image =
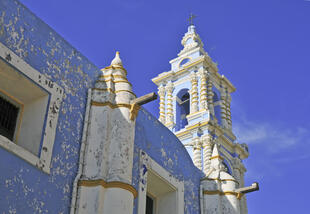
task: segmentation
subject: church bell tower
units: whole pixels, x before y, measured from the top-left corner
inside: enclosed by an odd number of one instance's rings
[[[235,136],[232,131],[231,108],[231,94],[236,90],[232,83],[223,75],[219,74],[217,65],[203,48],[204,45],[196,31],[195,26],[191,23],[181,42],[183,47],[176,57],[170,61],[171,66],[171,70],[160,74],[151,80],[158,86],[158,92],[160,99],[159,116],[159,120],[174,133],[186,147],[192,157],[195,166],[203,171],[207,178],[213,173],[212,160],[219,159],[221,167],[217,167],[219,171],[225,171],[226,177],[232,177],[228,180],[235,180],[237,185],[233,189],[239,188],[244,186],[244,173],[247,171],[241,161],[249,156],[247,145],[238,143]],[[245,197],[239,198],[240,204],[240,213],[247,213]],[[217,155],[212,155],[215,151]]]

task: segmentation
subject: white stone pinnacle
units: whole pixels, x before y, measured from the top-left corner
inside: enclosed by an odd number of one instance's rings
[[[213,150],[211,160],[211,167],[213,167],[213,168],[221,171],[223,167],[222,168],[223,163],[222,165],[222,160],[218,150],[218,146],[219,145],[215,144]]]
[[[122,61],[120,58],[119,51],[117,51],[115,57],[111,62],[111,66],[121,66],[122,67],[123,66]]]

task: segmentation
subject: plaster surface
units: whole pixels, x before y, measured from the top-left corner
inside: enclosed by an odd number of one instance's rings
[[[141,108],[138,115],[136,122],[135,139],[134,156],[133,179],[133,186],[138,190],[139,178],[139,155],[141,150],[145,152],[149,156],[173,176],[180,181],[184,181],[184,214],[196,214],[200,213],[199,196],[200,180],[204,175],[199,169],[195,167],[186,149],[175,135],[152,115],[143,108]],[[135,199],[134,214],[137,214],[137,199]]]
[[[0,214],[28,213],[30,214],[37,213],[68,213],[70,208],[72,183],[77,170],[78,160],[85,109],[87,89],[91,87],[99,73],[99,69],[81,54],[52,29],[21,4],[17,1],[9,0],[0,0],[0,42],[47,78],[55,82],[64,89],[64,93],[63,100],[60,106],[54,146],[52,156],[50,176],[47,174],[13,154],[0,147],[0,168],[1,172],[0,179]]]

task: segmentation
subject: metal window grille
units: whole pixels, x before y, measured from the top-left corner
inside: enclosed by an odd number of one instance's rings
[[[0,135],[2,135],[13,141],[16,125],[19,109],[19,108],[5,99],[1,97],[0,98]]]

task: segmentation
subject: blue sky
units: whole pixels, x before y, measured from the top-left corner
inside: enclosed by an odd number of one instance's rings
[[[182,47],[180,42],[187,29],[187,18],[191,12],[197,15],[194,23],[208,53],[219,66],[219,72],[227,77],[238,89],[232,96],[232,119],[234,130],[240,141],[249,144],[250,156],[245,162],[248,171],[246,175],[246,184],[250,185],[254,181],[259,181],[261,190],[247,195],[249,213],[307,213],[310,169],[310,143],[309,122],[310,98],[309,88],[310,72],[310,1],[298,0],[272,0],[248,1],[215,0],[169,1],[123,0],[105,1],[57,0],[49,1],[21,0],[24,4],[99,67],[107,67],[114,56],[116,50],[120,51],[124,66],[128,72],[128,78],[133,84],[133,88],[138,96],[157,90],[151,79],[160,73],[169,70],[169,60],[175,58]],[[158,101],[146,105],[147,110],[158,116]]]

